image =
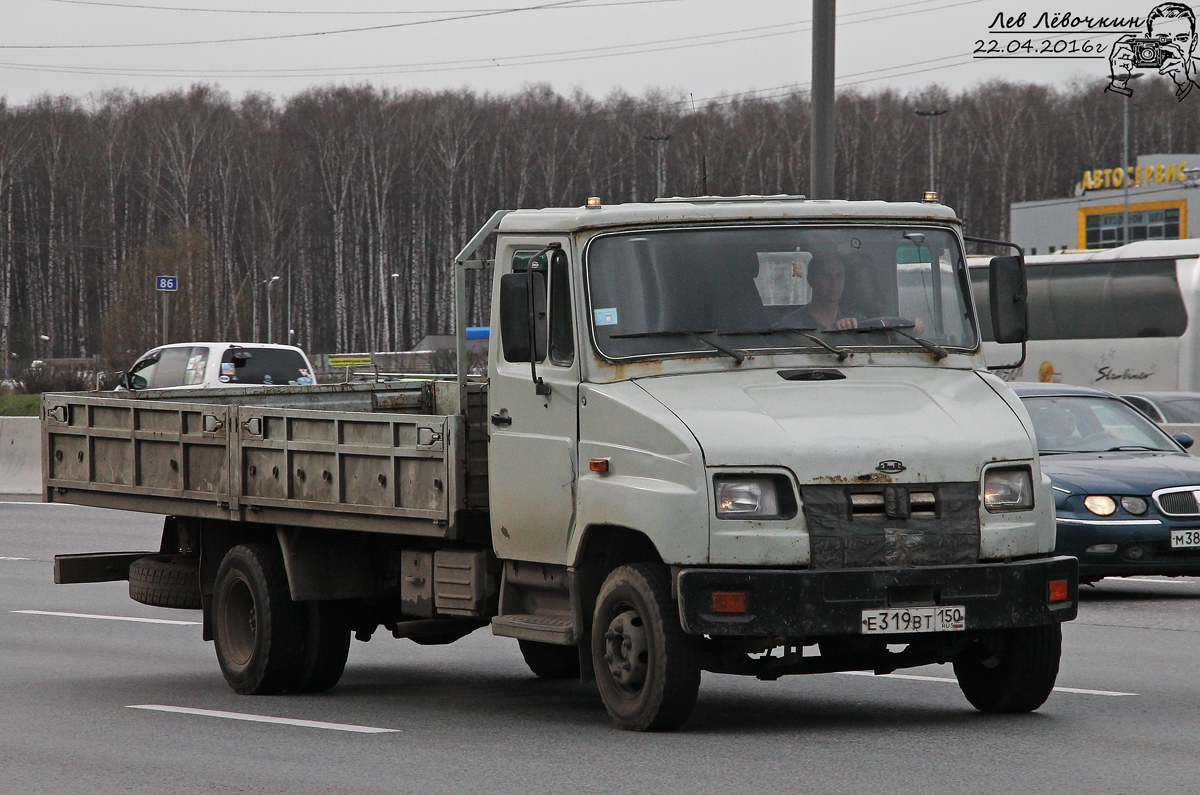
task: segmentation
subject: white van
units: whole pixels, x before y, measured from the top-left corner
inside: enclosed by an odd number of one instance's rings
[[[1200,239],[1140,241],[1116,248],[1025,257],[1028,292],[1029,337],[1027,358],[1021,367],[997,371],[1005,380],[1050,382],[1095,387],[1117,392],[1200,391]],[[998,345],[990,340],[987,258],[969,258],[969,272],[984,335],[986,360],[993,366],[1020,360],[1019,345]]]
[[[194,342],[165,345],[144,353],[121,379],[121,387],[126,389],[221,388],[264,386],[313,385],[315,380],[313,367],[302,350],[294,346],[252,343]]]

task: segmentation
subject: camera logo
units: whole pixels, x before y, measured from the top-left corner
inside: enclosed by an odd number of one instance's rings
[[[1178,2],[1164,2],[1153,8],[1147,17],[1147,36],[1141,37],[1130,34],[1121,37],[1113,46],[1110,52],[1111,81],[1105,90],[1127,96],[1133,95],[1129,83],[1134,69],[1154,69],[1160,75],[1168,76],[1175,83],[1177,100],[1182,101],[1200,81],[1200,66],[1195,57],[1197,41],[1195,14],[1190,7]]]

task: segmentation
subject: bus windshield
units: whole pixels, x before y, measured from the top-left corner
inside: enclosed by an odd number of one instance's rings
[[[912,226],[870,226],[788,227],[784,226],[662,230],[604,235],[593,240],[587,250],[587,279],[594,337],[599,352],[609,359],[730,352],[781,351],[876,348],[976,350],[977,339],[961,249],[955,234],[944,228]]]

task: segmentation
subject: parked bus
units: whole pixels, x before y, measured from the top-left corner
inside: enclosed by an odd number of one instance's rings
[[[1029,337],[1027,358],[1021,367],[997,371],[1005,380],[1051,382],[1097,387],[1116,392],[1200,391],[1200,239],[1140,241],[1116,248],[1025,257],[1029,302]],[[969,272],[984,336],[985,357],[992,366],[1020,360],[1019,345],[998,345],[990,339],[987,257],[969,258]]]

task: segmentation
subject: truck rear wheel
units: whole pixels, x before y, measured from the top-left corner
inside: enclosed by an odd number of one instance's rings
[[[521,653],[530,670],[541,679],[552,680],[578,678],[580,673],[579,664],[579,646],[568,646],[530,641],[521,639],[519,643]]]
[[[640,563],[617,568],[609,574],[599,592],[593,620],[591,650],[598,689],[609,714],[621,728],[637,731],[668,731],[678,727],[690,716],[697,697],[701,675],[698,639],[683,632],[679,622],[677,605],[671,597],[669,575],[664,566]]]
[[[222,673],[232,689],[241,694],[254,695],[277,693],[293,684],[296,662],[304,647],[305,616],[299,604],[291,600],[282,554],[277,547],[264,544],[237,545],[227,553],[218,570],[214,592],[214,636],[216,653]]]
[[[171,555],[154,555],[138,559],[129,566],[129,597],[141,603],[153,606],[180,609],[198,609],[202,608],[198,559]]]
[[[336,685],[343,673],[348,656],[352,634],[347,617],[347,604],[340,601],[311,601],[299,604],[305,614],[303,648],[292,673],[292,680],[287,687],[289,691],[312,693],[327,691]]]
[[[953,668],[960,687],[969,702],[978,710],[991,713],[1017,713],[1034,711],[1046,701],[1053,689],[1058,674],[1061,651],[1061,624],[1006,630],[1001,649],[997,650],[982,642],[974,643],[954,659]]]

